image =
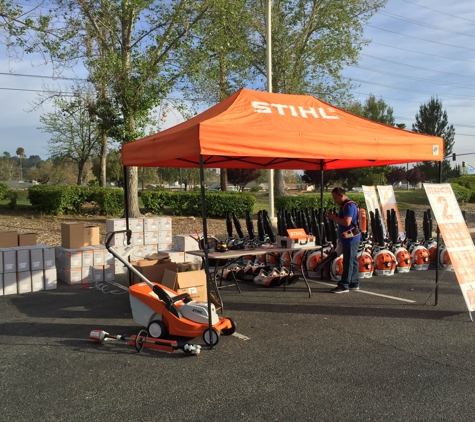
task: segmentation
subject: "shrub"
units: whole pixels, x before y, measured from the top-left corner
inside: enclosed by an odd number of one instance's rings
[[[313,209],[317,209],[321,208],[321,196],[316,194],[309,194],[311,195],[287,196],[279,196],[275,198],[275,205],[276,209],[282,209],[290,210],[294,207],[296,210]],[[359,207],[366,208],[366,202],[365,204],[364,194],[360,193],[349,192],[348,195],[351,199],[357,203]],[[333,200],[331,193],[325,192],[323,195],[323,208],[330,209],[337,207],[337,206]]]
[[[468,188],[463,186],[456,183],[451,183],[451,186],[454,193],[457,201],[459,204],[463,204],[468,202],[472,202],[470,200],[474,192],[472,191]]]
[[[10,191],[10,189],[6,184],[2,183],[0,183],[0,200],[1,200],[5,199],[8,191]]]

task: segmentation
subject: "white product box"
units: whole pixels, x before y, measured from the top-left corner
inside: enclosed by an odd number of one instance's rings
[[[132,253],[130,256],[131,260],[138,260],[144,258],[145,251],[143,245],[141,246],[134,246],[134,248]]]
[[[144,225],[143,218],[129,218],[129,228],[133,233],[136,232],[143,232],[144,230]]]
[[[159,243],[158,246],[158,251],[165,251],[174,250],[173,245],[173,243],[169,242],[171,243]]]
[[[144,245],[157,244],[159,243],[158,231],[145,231],[144,234]]]
[[[17,272],[17,283],[18,293],[21,294],[32,292],[32,288],[31,273],[30,271],[25,271],[21,272]]]
[[[127,273],[127,269],[122,262],[117,259],[115,259],[114,268],[115,266],[115,274],[125,274]]]
[[[158,239],[159,239],[158,243],[173,243],[172,231],[168,230],[160,230],[158,233]]]
[[[32,246],[32,248],[36,248],[42,251],[43,255],[43,268],[46,269],[54,269],[56,266],[56,252],[54,247],[46,245],[40,244],[35,245],[37,246]]]
[[[61,269],[60,276],[60,280],[68,284],[72,285],[81,284],[82,278],[82,269],[81,267],[75,268],[70,268],[62,267]]]
[[[44,284],[45,290],[48,290],[57,289],[57,272],[55,268],[49,268],[44,270]]]
[[[158,231],[159,229],[158,217],[145,217],[144,219],[143,217],[144,230],[145,232],[152,231]]]
[[[93,266],[98,266],[103,265],[105,264],[105,260],[106,254],[105,256],[106,251],[105,247],[99,246],[93,248]]]
[[[16,273],[5,273],[3,276],[3,294],[6,295],[16,294],[18,293],[17,284],[17,278]]]
[[[104,268],[104,281],[111,281],[115,280],[115,266],[113,265],[105,265]]]
[[[124,218],[114,218],[112,219],[106,219],[106,229],[107,233],[109,233],[117,231],[126,230],[127,226],[126,225],[126,219]]]
[[[92,268],[92,272],[93,282],[99,282],[104,281],[104,266],[102,265],[98,265],[100,266],[93,266]]]
[[[158,218],[158,229],[160,230],[164,230],[171,231],[172,229],[172,219],[169,217],[163,217],[161,216],[156,218]]]
[[[82,262],[82,267],[85,268],[92,266],[94,261],[94,251],[92,247],[88,247],[90,248],[85,248],[83,249]]]
[[[201,257],[189,254],[188,255],[185,251],[184,256],[184,262],[190,262],[195,263],[201,265],[203,261]]]
[[[32,292],[41,291],[45,289],[44,284],[44,270],[42,269],[40,270],[35,270],[31,271],[31,284]]]
[[[3,273],[0,273],[0,295],[1,297],[4,293],[3,292]]]
[[[3,256],[3,272],[4,274],[9,273],[16,273],[17,269],[16,264],[16,251],[11,248],[0,248],[0,252]]]
[[[115,258],[109,250],[105,249],[105,265],[114,265],[114,262]]]
[[[87,266],[89,267],[82,267],[82,282],[86,282],[89,283],[93,282],[93,267],[91,266]]]
[[[181,235],[175,235],[174,238],[174,249],[178,251],[184,251],[184,252],[192,250],[198,250],[199,246],[196,240],[192,238],[189,234],[183,234]]]
[[[55,249],[56,253],[57,265],[58,267],[71,268],[75,268],[82,267],[82,255],[83,249],[71,249],[65,248],[61,246],[56,246]]]
[[[184,252],[172,250],[167,250],[168,253],[171,261],[177,263],[181,263],[185,262],[185,257],[184,259],[185,254]]]
[[[144,245],[144,233],[143,231],[141,232],[133,232],[132,231],[131,242],[134,246],[137,245]]]
[[[144,254],[143,258],[147,258],[152,255],[158,251],[158,244],[151,244],[149,245],[145,245],[143,246]]]
[[[126,246],[127,244],[127,240],[126,233],[122,232],[123,233],[116,233],[112,236],[110,237],[109,244],[111,246]],[[108,239],[109,238],[109,234],[105,237]]]
[[[16,264],[17,272],[23,272],[30,271],[30,252],[29,247],[13,247],[15,248],[11,248],[16,251]]]
[[[43,249],[39,248],[33,246],[31,247],[30,248],[30,270],[33,271],[43,270],[44,268]]]

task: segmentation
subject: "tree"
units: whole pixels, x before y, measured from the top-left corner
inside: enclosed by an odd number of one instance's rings
[[[443,108],[442,101],[435,97],[431,97],[428,103],[421,105],[418,113],[415,117],[416,121],[412,126],[412,131],[429,135],[442,137],[444,141],[444,159],[442,163],[442,180],[447,180],[451,172],[451,167],[449,158],[452,154],[452,150],[455,142],[455,130],[453,125],[449,125],[447,112]],[[433,182],[439,181],[438,173],[439,162],[433,161],[422,163],[419,166],[426,176],[425,180]]]
[[[401,166],[395,166],[390,169],[388,173],[386,173],[386,179],[388,184],[393,185],[407,180],[406,174],[407,172],[406,168],[405,168]]]
[[[112,183],[118,186],[123,187],[124,177],[123,167],[121,161],[121,157],[120,150],[116,149],[111,149],[108,153],[106,157],[106,182]],[[92,167],[92,171],[97,180],[100,181],[103,173],[102,164],[102,156],[95,156],[92,161],[93,165]]]
[[[370,94],[363,105],[358,102],[352,103],[348,109],[353,113],[377,122],[383,123],[388,125],[395,126],[395,121],[393,115],[393,110],[381,97],[378,101],[373,94]]]
[[[22,171],[22,159],[25,153],[24,149],[21,147],[20,147],[16,149],[16,154],[18,155],[19,159],[19,164],[20,176],[19,180],[21,181],[23,180]]]
[[[240,191],[242,192],[247,184],[258,179],[261,173],[260,170],[252,169],[228,169],[228,178],[229,182],[233,184],[234,186],[238,186]]]
[[[408,183],[414,186],[414,188],[420,183],[425,181],[425,176],[420,166],[415,166],[407,171],[406,175],[406,179]]]
[[[48,142],[48,151],[53,159],[58,159],[65,162],[72,162],[76,164],[77,168],[77,185],[82,184],[84,175],[85,165],[99,149],[100,143],[96,124],[91,120],[88,110],[88,93],[83,91],[79,90],[72,99],[62,99],[58,98],[53,101],[57,110],[45,114],[40,117],[40,122],[44,125],[40,128],[43,132],[51,134],[51,138]]]

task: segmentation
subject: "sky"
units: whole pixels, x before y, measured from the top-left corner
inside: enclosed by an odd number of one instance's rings
[[[475,167],[475,121],[472,117],[475,113],[475,82],[473,78],[475,71],[475,3],[471,0],[453,0],[449,2],[435,2],[431,0],[389,0],[384,8],[372,17],[365,29],[365,37],[371,42],[362,49],[360,64],[343,69],[342,75],[353,80],[355,87],[351,92],[362,104],[371,93],[392,107],[396,122],[406,124],[406,129],[411,129],[421,105],[427,103],[432,96],[439,98],[448,114],[449,123],[455,127],[456,135],[453,150],[457,155],[456,164],[466,163]],[[6,151],[13,155],[18,147],[24,148],[26,156],[38,155],[45,159],[49,156],[46,148],[49,136],[38,129],[41,125],[38,117],[46,111],[51,111],[50,106],[36,111],[30,111],[40,91],[59,83],[65,86],[69,81],[53,81],[51,67],[36,60],[32,65],[30,56],[24,56],[22,61],[14,61],[6,57],[4,48],[0,46],[0,154]],[[30,77],[13,75],[33,75],[42,77]],[[177,124],[172,118],[168,125]]]

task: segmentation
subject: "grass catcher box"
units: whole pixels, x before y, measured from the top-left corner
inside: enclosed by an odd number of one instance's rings
[[[173,289],[179,294],[188,293],[194,301],[207,301],[206,290],[206,275],[204,270],[183,272],[179,273],[165,270],[161,284]]]
[[[18,232],[16,231],[0,231],[0,248],[4,248],[17,247],[18,245]]]
[[[304,229],[300,228],[295,229],[287,229],[288,236],[277,236],[276,241],[278,247],[287,248],[295,248],[297,249],[304,246],[315,246],[316,244],[315,236],[307,235]]]
[[[143,260],[138,260],[140,261],[131,262],[134,268],[146,277],[150,281],[162,284],[162,280],[165,270],[177,272],[177,267],[176,263],[171,262],[167,259],[159,260]],[[135,274],[133,274],[133,284],[138,283],[144,281]]]
[[[84,223],[61,223],[61,231],[62,247],[69,249],[73,249],[82,248],[84,245]]]

